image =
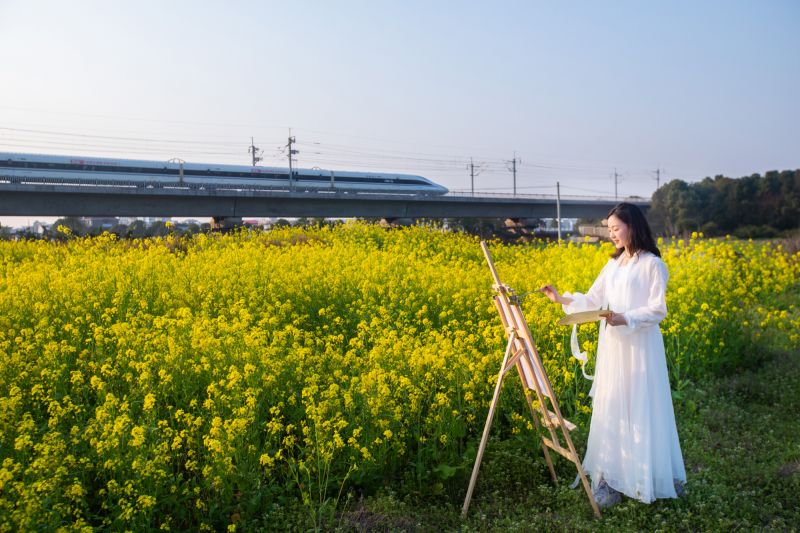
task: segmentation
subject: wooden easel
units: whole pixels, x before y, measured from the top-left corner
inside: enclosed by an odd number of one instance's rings
[[[563,418],[552,388],[540,358],[517,297],[513,289],[501,283],[493,263],[486,243],[482,241],[481,246],[494,280],[493,288],[495,292],[493,299],[506,332],[508,343],[500,370],[462,511],[462,516],[466,516],[498,402],[503,379],[511,369],[515,367],[522,382],[524,392],[537,432],[541,438],[541,444],[545,459],[554,483],[558,482],[549,451],[553,450],[575,464],[577,471],[594,513],[599,518],[601,515],[582,465],[569,434],[576,426]],[[542,434],[539,418],[550,435],[549,439]],[[534,408],[530,391],[534,391],[538,402]],[[567,447],[562,446],[558,435],[559,429]],[[546,401],[551,405],[548,409]]]

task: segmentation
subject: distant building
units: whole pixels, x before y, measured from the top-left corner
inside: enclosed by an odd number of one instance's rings
[[[30,228],[31,232],[37,235],[42,235],[49,230],[52,224],[43,223],[37,220],[33,224]]]
[[[596,237],[600,239],[608,239],[609,235],[609,229],[605,226],[592,226],[582,225],[577,228],[581,236]]]
[[[547,232],[558,232],[558,220],[554,218],[543,218],[541,221],[543,226],[537,229]],[[561,218],[561,232],[573,232],[575,229],[575,225],[578,219],[570,218]]]
[[[120,223],[118,218],[114,217],[83,217],[81,220],[89,230],[109,230]]]

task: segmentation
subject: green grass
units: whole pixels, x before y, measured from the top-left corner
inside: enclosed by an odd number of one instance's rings
[[[440,491],[431,490],[424,493],[397,486],[396,480],[387,483],[387,488],[372,496],[344,496],[337,510],[329,509],[322,529],[344,531],[780,531],[798,531],[800,523],[800,352],[752,356],[748,365],[726,375],[689,387],[675,403],[678,428],[687,472],[687,494],[679,500],[659,500],[649,505],[625,498],[622,503],[604,512],[602,519],[594,519],[582,489],[569,490],[576,469],[563,458],[555,461],[561,483],[556,488],[551,482],[540,449],[530,436],[489,442],[467,520],[460,517],[469,472],[465,471],[448,481]],[[266,513],[265,522],[278,529],[307,530],[310,526],[302,509],[276,507]],[[588,421],[582,420],[573,437],[581,455],[584,451]]]

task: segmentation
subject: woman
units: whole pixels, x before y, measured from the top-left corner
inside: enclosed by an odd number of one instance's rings
[[[592,388],[593,409],[584,467],[592,479],[593,492],[599,505],[604,508],[619,503],[623,494],[649,504],[657,498],[675,498],[682,495],[686,476],[674,416],[663,341],[659,325],[667,313],[665,297],[668,272],[653,239],[651,230],[641,211],[634,204],[622,203],[612,209],[607,218],[611,238],[617,249],[586,294],[565,292],[562,296],[551,284],[540,289],[551,301],[561,304],[566,313],[603,309],[611,311],[601,323],[598,345],[594,384]]]

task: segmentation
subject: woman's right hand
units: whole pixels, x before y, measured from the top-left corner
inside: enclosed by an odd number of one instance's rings
[[[553,286],[548,284],[537,290],[544,294],[554,303],[561,303],[561,296],[557,290]]]

